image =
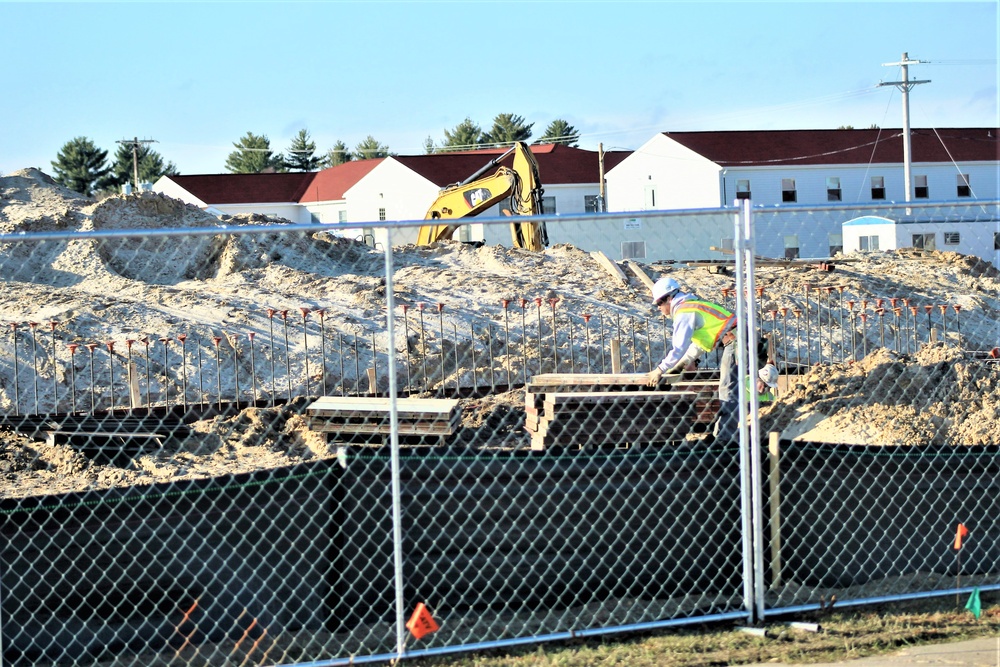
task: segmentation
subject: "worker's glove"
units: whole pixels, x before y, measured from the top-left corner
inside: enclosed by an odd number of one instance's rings
[[[658,384],[663,372],[658,367],[650,371],[647,376],[646,385],[650,387],[654,387]]]

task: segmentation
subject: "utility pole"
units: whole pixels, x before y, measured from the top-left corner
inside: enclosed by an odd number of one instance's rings
[[[904,52],[900,62],[883,64],[883,66],[902,67],[902,81],[888,82],[879,82],[879,87],[892,85],[900,89],[902,93],[903,119],[903,143],[905,202],[911,202],[911,157],[909,109],[909,90],[916,85],[930,82],[930,80],[908,80],[908,66],[912,64],[919,64],[927,61],[913,60],[908,59],[908,53]]]
[[[134,183],[136,192],[140,191],[138,171],[138,152],[140,144],[144,144],[155,143],[155,140],[149,139],[140,140],[136,137],[130,140],[128,139],[119,140],[115,143],[126,145],[131,145],[133,154],[133,161]]]
[[[603,143],[599,143],[598,149],[599,165],[599,193],[598,212],[606,212],[607,210],[605,200],[604,158]]]

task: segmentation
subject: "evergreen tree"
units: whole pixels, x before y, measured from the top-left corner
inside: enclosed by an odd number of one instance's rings
[[[301,129],[293,139],[288,150],[288,156],[285,161],[286,170],[304,172],[315,171],[324,165],[324,158],[315,156],[316,144],[311,140],[307,129]]]
[[[228,171],[237,174],[245,174],[284,171],[284,158],[280,153],[276,154],[272,153],[269,140],[266,135],[260,136],[248,133],[233,145],[238,149],[228,155],[225,166]]]
[[[355,147],[355,154],[358,159],[369,159],[373,158],[386,157],[390,155],[388,146],[379,143],[373,136],[369,135]]]
[[[331,167],[339,165],[354,159],[354,157],[343,142],[338,140],[334,145],[327,153],[324,159],[326,166]]]
[[[107,151],[99,149],[88,137],[76,137],[64,145],[57,155],[57,159],[51,163],[53,167],[55,180],[62,185],[86,196],[91,196],[94,192],[106,186],[108,182],[109,167],[106,165]]]
[[[566,121],[562,119],[556,119],[549,124],[545,130],[541,138],[533,143],[552,143],[563,144],[573,147],[578,147],[579,132],[571,125]]]
[[[531,136],[531,130],[533,123],[525,124],[523,117],[513,114],[503,113],[497,115],[494,119],[492,128],[484,134],[481,143],[498,146],[510,145],[517,141],[527,141]]]
[[[428,136],[424,142],[424,148],[426,154],[432,154],[438,151],[435,143],[432,137]]]
[[[175,165],[171,162],[165,163],[161,155],[144,143],[139,144],[135,157],[133,153],[133,147],[131,143],[123,143],[118,145],[107,186],[117,190],[124,184],[133,182],[135,169],[135,159],[137,155],[139,182],[154,182],[164,175],[175,175],[179,173]]]
[[[470,118],[466,117],[467,118],[450,131],[444,130],[445,139],[441,147],[442,151],[451,150],[466,150],[473,149],[477,146],[482,143],[483,134],[479,125],[473,122]]]

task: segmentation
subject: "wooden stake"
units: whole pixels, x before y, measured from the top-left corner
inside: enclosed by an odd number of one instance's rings
[[[769,471],[769,494],[771,546],[771,572],[772,576],[771,589],[777,588],[782,585],[781,572],[782,562],[781,564],[780,478],[780,432],[769,432],[769,455],[768,459]]]

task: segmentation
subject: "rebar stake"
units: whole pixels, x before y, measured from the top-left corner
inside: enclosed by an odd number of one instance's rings
[[[134,409],[136,407],[133,403],[139,400],[138,395],[134,396],[130,393],[134,382],[137,387],[137,380],[133,375],[132,348],[136,340],[132,339],[126,339],[125,341],[127,353],[127,383],[129,387],[129,403],[130,409]]]
[[[222,338],[218,336],[213,336],[212,339],[215,350],[217,366],[217,405],[221,415],[222,409],[221,375],[221,358],[220,345]]]
[[[107,341],[106,344],[109,354],[109,360],[110,380],[109,384],[110,394],[110,402],[109,411],[113,411],[115,407],[114,376],[114,341]]]
[[[854,309],[855,301],[849,299],[847,303],[849,311],[851,332],[851,357],[852,361],[857,361],[856,325]]]
[[[186,343],[187,335],[183,333],[177,335],[177,339],[181,344],[181,368],[182,376],[181,403],[183,408],[186,413],[187,409],[187,384]]]
[[[12,321],[9,325],[12,331],[13,345],[14,386],[14,400],[13,400],[15,415],[19,415],[19,388],[18,384],[19,368],[17,350],[17,333],[18,323]]]
[[[93,357],[93,352],[98,344],[92,342],[86,344],[89,354],[91,394],[91,412],[92,414],[96,412],[96,400],[95,377]]]
[[[952,307],[954,311],[955,315],[955,323],[957,332],[959,348],[961,350],[963,347],[961,330],[960,328],[959,315],[961,308],[960,304],[953,304]]]
[[[527,340],[526,335],[525,314],[528,301],[524,298],[519,298],[519,304],[521,311],[521,332],[522,354],[522,377],[524,386],[527,386],[527,359],[526,350]]]
[[[317,309],[316,312],[320,322],[321,336],[320,335],[321,345],[321,383],[323,395],[325,397],[327,393],[326,370],[326,358],[325,335],[325,309]]]
[[[282,321],[284,344],[284,350],[286,377],[286,402],[291,404],[291,372],[289,351],[288,334],[287,322],[288,310],[279,311]]]
[[[311,387],[309,373],[308,349],[307,321],[310,310],[304,306],[299,308],[302,316],[303,328],[304,358],[305,395],[310,397]]]
[[[71,355],[71,362],[70,366],[71,374],[71,380],[70,384],[71,392],[71,414],[77,414],[76,403],[75,380],[75,353],[79,346],[77,343],[72,343],[68,345]]]
[[[144,346],[144,368],[146,384],[146,398],[145,405],[147,410],[151,409],[150,394],[150,373],[149,352],[150,340],[148,336],[145,336],[139,340]]]
[[[443,317],[444,303],[438,302],[436,306],[439,317],[439,337],[441,350],[439,359],[440,363],[440,374],[441,372],[440,388],[441,394],[444,395],[444,391],[446,387],[445,358],[445,337],[443,325]]]
[[[862,358],[867,358],[867,340],[866,323],[868,315],[867,312],[862,311],[859,315],[862,323],[861,328],[863,348],[863,353]]]
[[[58,322],[54,321],[48,321],[50,327],[51,335],[51,355],[52,377],[53,399],[53,412],[58,413],[57,371],[56,358],[56,337],[55,333]]]
[[[584,313],[582,316],[584,320],[585,324],[586,352],[586,360],[587,374],[591,373],[591,362],[590,337],[589,322],[592,316],[590,313]]]
[[[275,405],[277,391],[276,389],[275,354],[274,341],[273,318],[277,311],[271,308],[266,308],[269,326],[269,355],[271,380],[270,391],[270,402],[271,406]]]
[[[163,402],[165,409],[169,403],[168,365],[168,346],[171,340],[169,337],[160,337],[159,340],[163,345],[163,378],[162,382],[163,390]]]
[[[558,372],[559,364],[557,332],[556,305],[560,298],[556,297],[550,297],[548,301],[550,305],[552,318],[552,331],[554,372]]]
[[[918,337],[916,320],[918,310],[918,306],[910,306],[909,309],[912,317],[913,325],[913,335],[914,355],[919,351]]]
[[[36,334],[37,322],[29,322],[28,324],[31,330],[33,367],[34,371],[33,381],[34,399],[34,414],[39,414],[38,385],[37,343]]]
[[[423,314],[427,304],[418,301],[417,307],[419,316],[421,349],[421,365],[423,381],[423,391],[428,392],[428,380],[426,360],[426,342],[424,318]]]
[[[539,373],[543,372],[542,353],[542,324],[541,307],[542,301],[541,297],[535,297],[534,302],[536,306],[537,334],[537,353],[539,368]]]
[[[406,363],[406,371],[405,390],[408,396],[412,392],[411,385],[411,366],[409,346],[408,319],[407,312],[409,308],[409,304],[401,304],[404,318],[404,351]]]
[[[504,328],[505,332],[504,345],[505,365],[506,369],[507,383],[508,391],[512,386],[510,363],[509,332],[508,309],[511,299],[501,299],[504,316]],[[474,349],[474,339],[473,341],[473,351]]]
[[[254,344],[255,332],[248,332],[248,337],[250,345],[251,380],[252,384],[252,397],[255,407],[258,400],[258,395],[256,379],[255,360]],[[324,376],[324,396],[326,392],[325,389],[325,373]]]

